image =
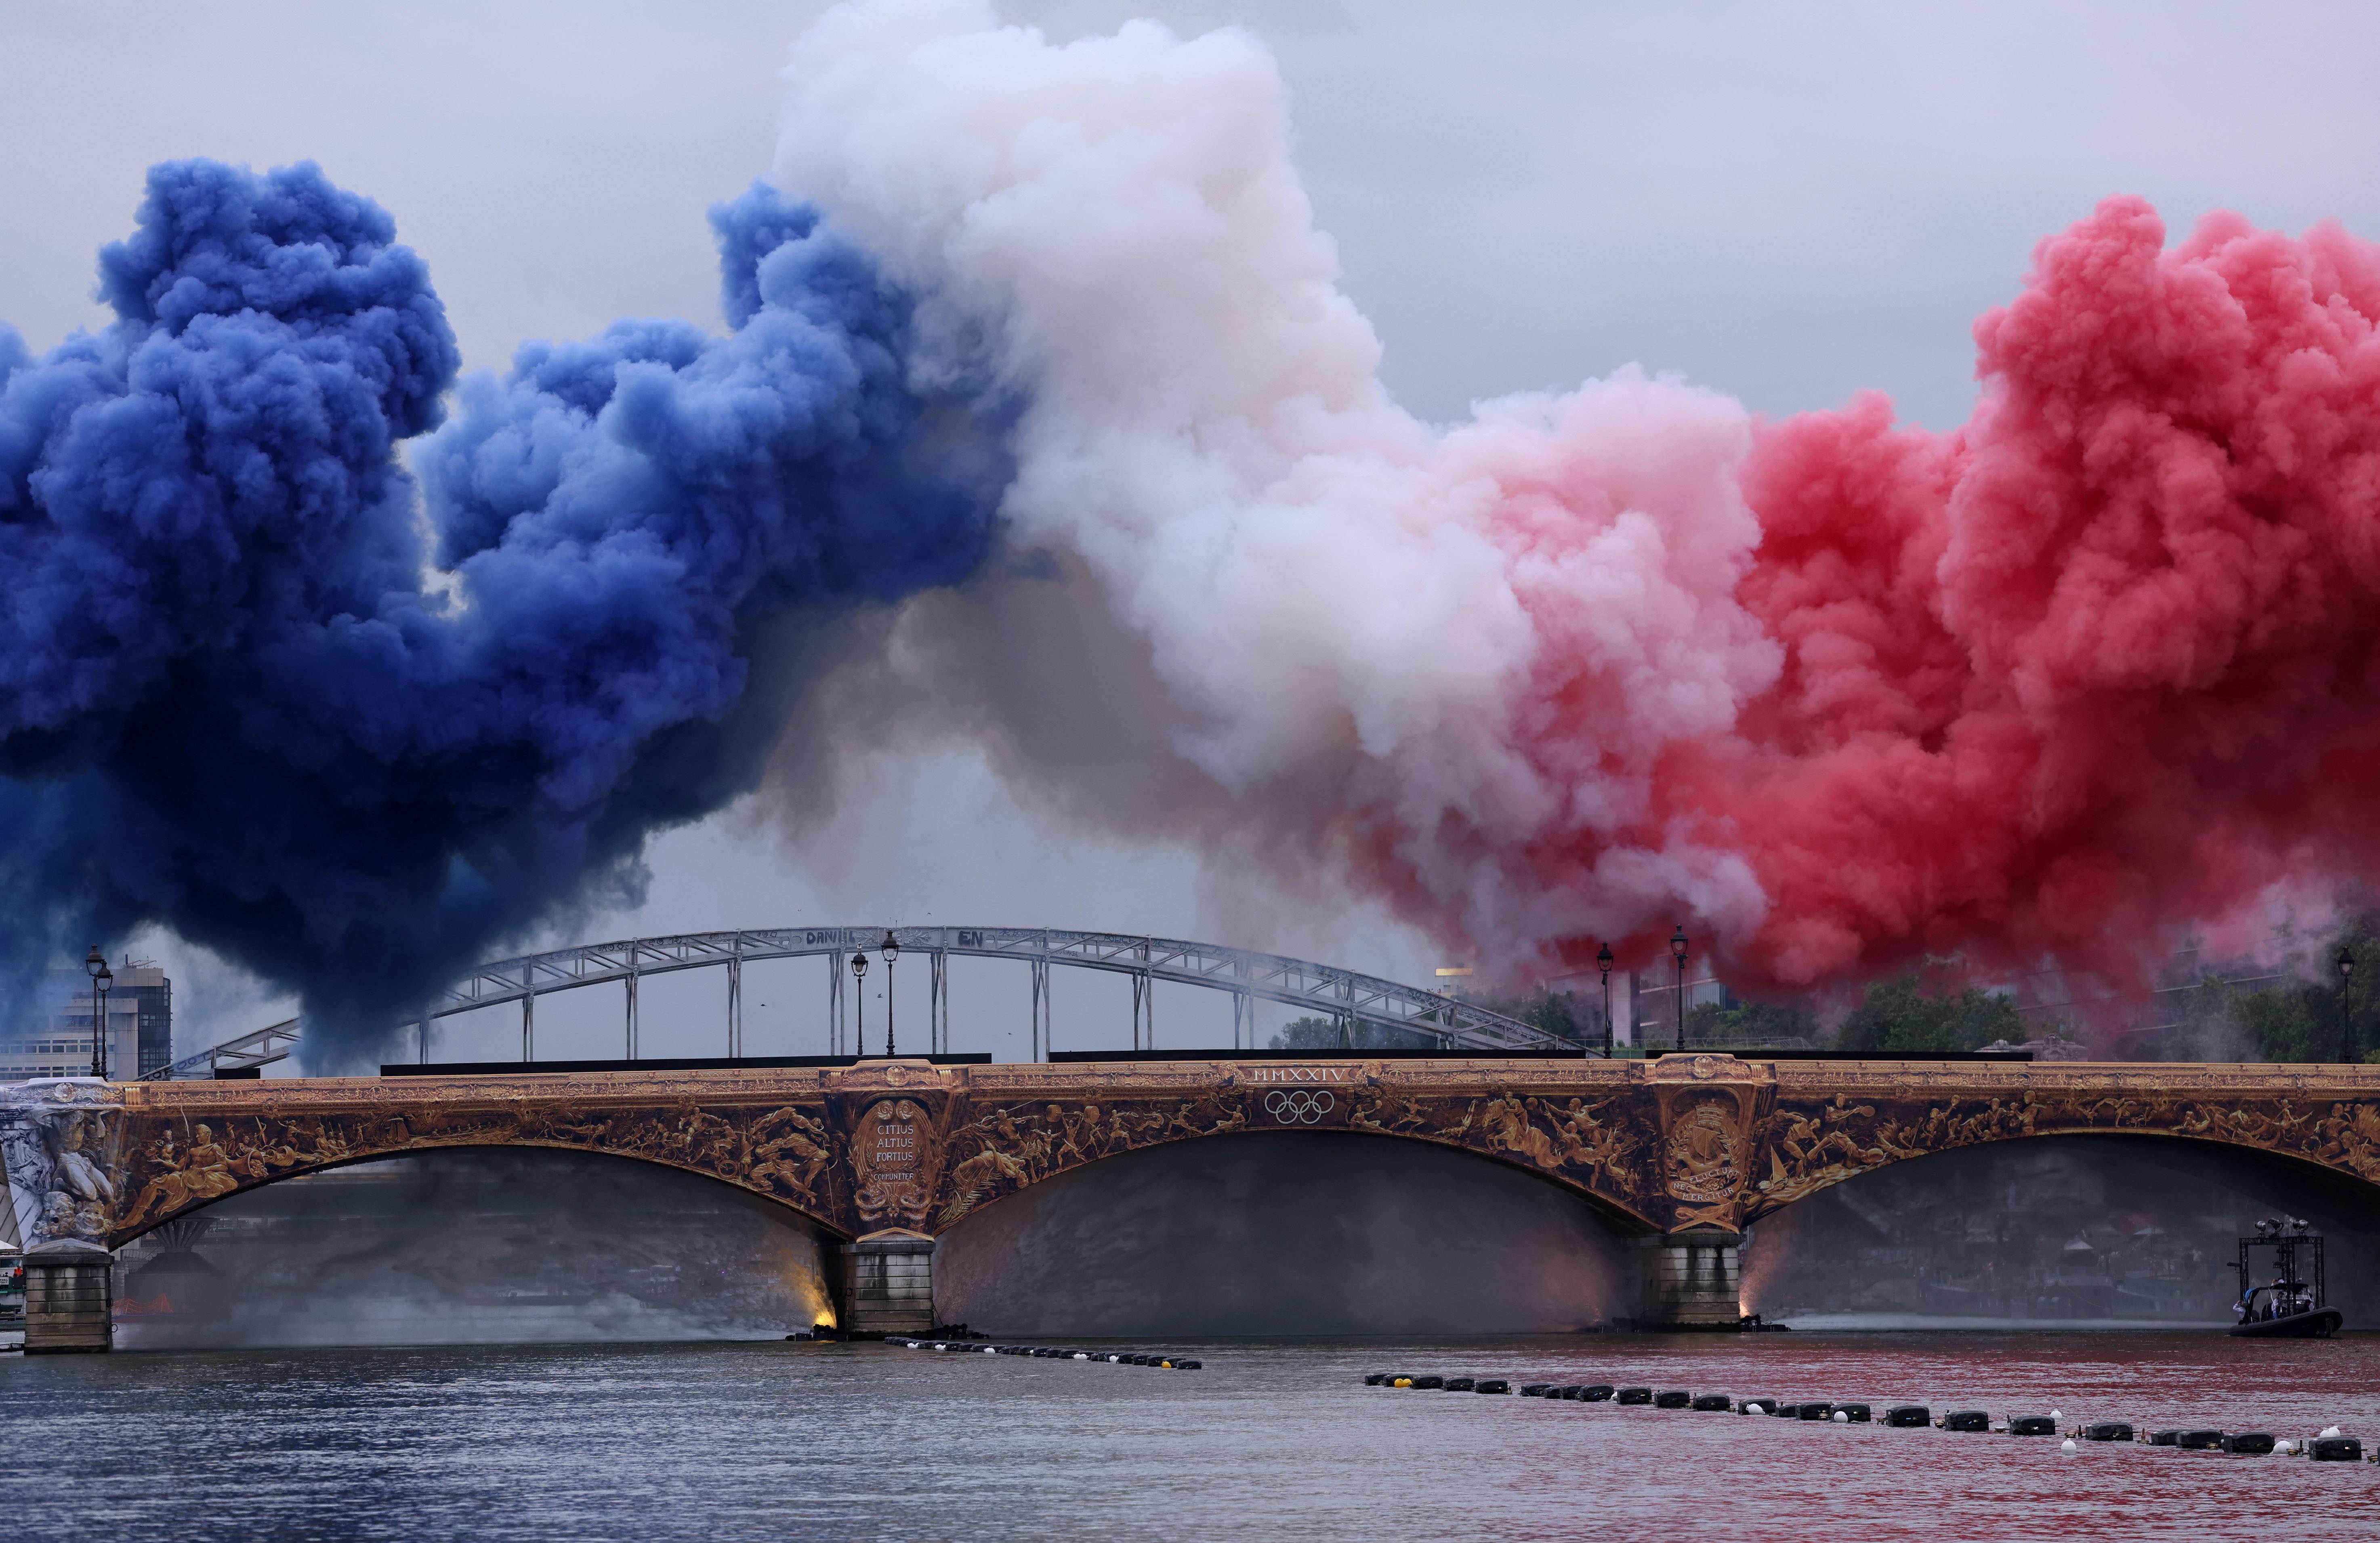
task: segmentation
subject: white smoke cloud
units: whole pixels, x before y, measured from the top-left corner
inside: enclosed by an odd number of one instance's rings
[[[1451,431],[1419,422],[1380,386],[1378,339],[1337,285],[1338,262],[1290,164],[1284,86],[1266,48],[1237,30],[1185,40],[1151,22],[1058,47],[968,0],[886,0],[837,7],[795,45],[775,172],[786,190],[817,200],[922,296],[941,362],[953,370],[987,348],[1027,404],[1019,431],[1020,474],[1007,504],[1016,541],[1088,576],[1163,687],[1156,711],[1165,742],[1220,791],[1219,816],[1324,832],[1295,850],[1333,849],[1396,881],[1415,912],[1507,958],[1555,935],[1642,932],[1682,909],[1748,929],[1766,903],[1744,862],[1672,825],[1655,794],[1659,759],[1679,741],[1721,733],[1777,670],[1776,650],[1730,597],[1760,533],[1734,482],[1750,424],[1734,401],[1629,371],[1567,395],[1500,399]],[[1097,780],[1106,764],[1071,741],[1063,753],[1022,758]],[[1559,885],[1531,876],[1550,846],[1572,854]],[[1037,731],[1010,717],[996,731],[1014,740]]]

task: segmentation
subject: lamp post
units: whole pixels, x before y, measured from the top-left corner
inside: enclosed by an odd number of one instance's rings
[[[2350,950],[2342,944],[2336,961],[2341,982],[2341,1033],[2342,1061],[2352,1064],[2356,1060],[2350,1005],[2350,996],[2354,961]]]
[[[94,944],[83,964],[93,984],[93,1043],[91,1074],[95,1078],[105,1079],[109,1075],[105,1044],[107,1026],[106,999],[112,980],[112,973],[102,953]]]
[[[1675,929],[1670,942],[1677,963],[1678,978],[1677,1025],[1676,1045],[1681,1052],[1683,1048],[1683,1024],[1685,995],[1685,972],[1688,956],[1689,942],[1681,923]]]
[[[1600,947],[1597,959],[1601,974],[1605,1027],[1604,1031],[1604,1058],[1609,1060],[1613,1052],[1613,1031],[1610,975],[1615,957],[1607,942]]]
[[[855,954],[849,965],[855,978],[855,1009],[856,1015],[855,1043],[855,1059],[864,1057],[865,1028],[864,981],[870,961],[863,952]]]
[[[899,954],[899,943],[889,929],[880,946],[880,952],[886,966],[887,1011],[886,1054],[888,1058],[896,1054],[894,1044],[895,1000],[891,973]]]

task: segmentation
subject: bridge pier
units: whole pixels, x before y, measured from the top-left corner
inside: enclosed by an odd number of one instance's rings
[[[904,1229],[891,1229],[860,1236],[844,1247],[844,1329],[854,1332],[929,1333],[935,1326],[932,1267],[935,1242],[930,1236]]]
[[[108,1352],[112,1349],[113,1257],[105,1252],[75,1250],[28,1255],[23,1259],[25,1285],[25,1355]]]
[[[1739,1258],[1742,1233],[1708,1226],[1700,1226],[1646,1240],[1645,1327],[1678,1330],[1734,1329],[1741,1321]]]

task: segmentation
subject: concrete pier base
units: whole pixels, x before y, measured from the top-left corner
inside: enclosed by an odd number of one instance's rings
[[[112,1349],[113,1259],[107,1253],[79,1252],[36,1254],[24,1257],[26,1307],[24,1351],[28,1355],[107,1352]]]
[[[935,1325],[932,1261],[935,1241],[923,1233],[896,1229],[863,1235],[844,1246],[845,1330],[856,1332],[929,1333]]]
[[[1646,1327],[1684,1330],[1734,1330],[1741,1321],[1739,1259],[1742,1233],[1715,1228],[1694,1228],[1645,1240],[1647,1273],[1645,1296]]]

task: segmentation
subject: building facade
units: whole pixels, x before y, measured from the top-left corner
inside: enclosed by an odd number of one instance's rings
[[[87,1076],[91,1072],[94,992],[81,966],[53,967],[32,1007],[17,1024],[0,1032],[0,1083],[40,1077]],[[107,1066],[111,1079],[128,1080],[164,1069],[172,1061],[172,986],[163,968],[151,961],[128,961],[115,967],[106,1003]]]

